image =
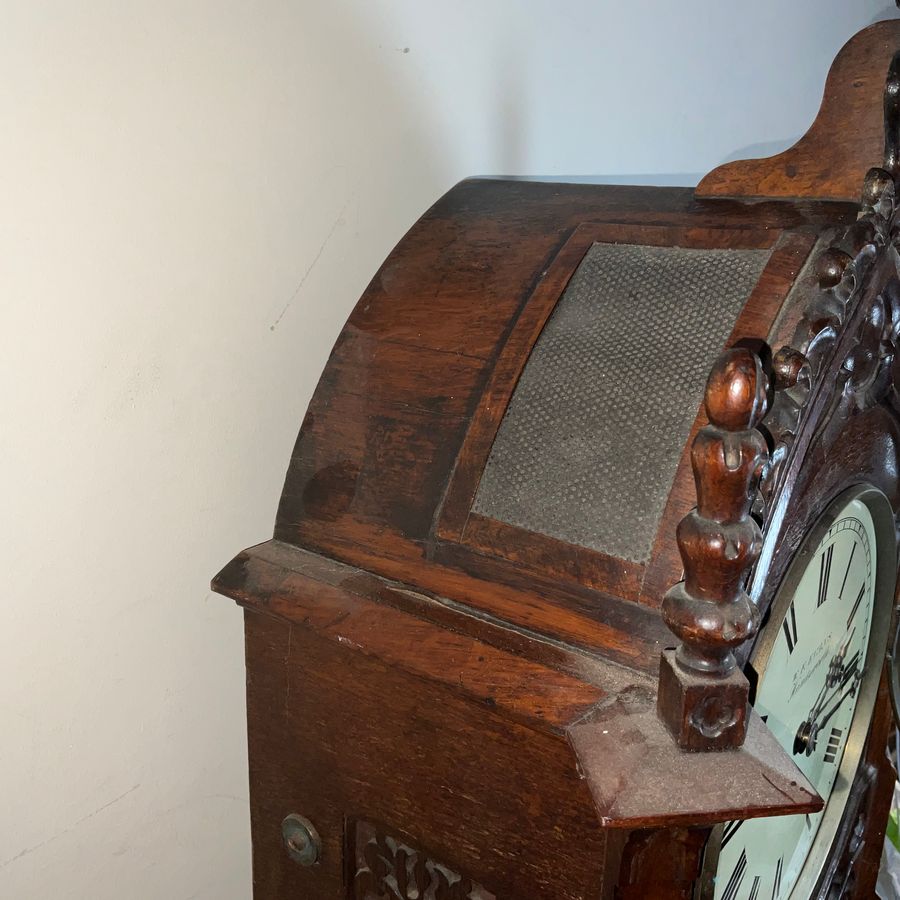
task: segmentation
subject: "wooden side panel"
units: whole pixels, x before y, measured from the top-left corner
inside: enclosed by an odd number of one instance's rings
[[[510,722],[349,647],[333,644],[312,633],[258,613],[246,613],[247,685],[255,896],[269,900],[346,900],[356,864],[347,851],[349,829],[360,820],[378,824],[387,834],[403,836],[448,868],[480,885],[499,900],[595,900],[599,898],[607,848],[606,832],[597,827],[590,796],[564,740]],[[281,845],[280,822],[292,811],[311,820],[324,844],[319,865],[304,869],[290,860]]]
[[[301,547],[313,542],[310,525],[325,529],[317,543],[327,546],[337,537],[353,534],[343,523],[360,523],[380,545],[387,530],[422,540],[430,527],[434,511],[427,499],[439,492],[454,459],[455,448],[465,431],[465,418],[432,412],[423,408],[371,398],[362,394],[334,390],[329,393],[327,403],[308,412],[291,463],[291,477],[283,492],[279,508],[279,519],[300,523],[310,538],[293,538]],[[290,530],[278,525],[275,533],[282,534]]]
[[[471,512],[473,501],[496,434],[529,355],[575,269],[595,241],[669,247],[732,249],[774,249],[771,258],[735,323],[728,344],[746,337],[765,338],[815,240],[811,232],[782,233],[779,229],[721,228],[716,229],[611,224],[579,226],[550,264],[504,343],[467,431],[437,518],[436,533],[442,540],[464,544],[482,554],[503,557],[536,576],[544,575],[658,608],[666,588],[680,576],[681,564],[673,538],[679,510],[684,516],[696,501],[689,461],[689,442],[685,447],[648,564],[635,563],[539,534]],[[701,408],[691,430],[692,438],[707,420]],[[439,545],[436,556],[443,559],[446,551]],[[469,566],[470,572],[477,567],[477,559]]]
[[[506,338],[558,250],[581,223],[602,221],[697,228],[789,228],[850,216],[854,211],[836,206],[693,204],[689,190],[480,181],[469,181],[452,190],[416,224],[389,257],[360,300],[336,346],[310,407],[290,464],[275,530],[279,539],[355,562],[345,544],[360,542],[344,526],[351,520],[367,534],[361,552],[384,553],[395,535],[414,542],[426,542],[467,428]],[[411,447],[406,458],[392,458],[393,472],[379,464],[385,448],[402,441]],[[404,501],[381,507],[383,498],[397,489]],[[383,490],[370,483],[387,479]]]
[[[879,695],[861,769],[860,781],[867,777],[867,789],[863,791],[859,805],[848,819],[838,836],[835,858],[831,861],[818,900],[829,900],[836,895],[865,900],[874,896],[877,877],[897,773],[887,755],[888,738],[894,725],[887,680],[884,676],[879,687]]]
[[[610,559],[609,579],[589,561],[590,577],[580,582],[577,569],[560,560],[529,568],[520,557],[501,561],[489,552],[453,553],[435,539],[435,522],[477,407],[482,403],[500,353],[533,297],[545,290],[550,263],[578,227],[618,222],[616,228],[684,235],[712,228],[775,234],[786,228],[811,226],[855,216],[854,208],[835,204],[696,204],[689,190],[482,181],[461,183],[429,211],[401,242],[373,280],[348,322],[312,400],[291,460],[275,528],[275,537],[441,597],[471,605],[517,626],[585,647],[599,648],[646,671],[655,670],[662,633],[656,615],[634,617],[622,609],[622,594],[655,607],[677,561],[673,546],[658,548],[664,566],[648,565],[646,591],[631,571],[623,579],[620,564]],[[508,393],[496,398],[501,411],[508,401]],[[558,287],[563,288],[568,273],[560,272]]]

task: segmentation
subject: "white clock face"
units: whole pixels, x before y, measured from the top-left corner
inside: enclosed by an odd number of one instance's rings
[[[854,499],[840,510],[829,529],[814,546],[803,547],[785,584],[792,586],[788,594],[777,597],[772,617],[761,640],[759,658],[753,660],[759,675],[754,708],[826,803],[826,809],[817,814],[736,821],[725,826],[715,879],[714,900],[782,900],[791,896],[816,841],[831,842],[833,835],[820,833],[824,815],[844,802],[847,773],[840,771],[846,747],[853,728],[867,730],[868,720],[854,723],[864,673],[868,676],[867,660],[875,598],[876,539],[872,518],[866,504]]]

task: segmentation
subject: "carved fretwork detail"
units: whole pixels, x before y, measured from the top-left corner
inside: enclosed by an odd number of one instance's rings
[[[674,586],[665,596],[661,610],[666,623],[681,642],[676,651],[664,653],[661,668],[658,705],[660,715],[681,746],[687,749],[725,749],[741,745],[745,732],[749,685],[737,667],[733,651],[756,633],[760,614],[743,588],[746,573],[760,555],[761,530],[750,514],[758,482],[768,460],[767,443],[757,427],[766,411],[768,379],[758,356],[746,347],[736,347],[723,353],[714,365],[706,386],[705,405],[709,423],[695,438],[691,456],[697,492],[697,508],[678,523],[677,538],[685,573],[684,581]]]
[[[404,840],[384,834],[379,828],[367,822],[360,821],[355,823],[353,832],[355,867],[351,897],[355,900],[496,900],[495,896],[468,878],[435,861],[422,851],[411,846]]]
[[[898,208],[895,178],[900,172],[900,53],[891,62],[885,89],[885,157],[883,167],[868,170],[862,191],[859,217],[816,260],[817,287],[794,334],[790,347],[782,347],[776,355],[776,390],[764,427],[772,436],[772,459],[760,489],[767,502],[777,493],[797,435],[812,405],[811,400],[817,391],[826,393],[828,416],[838,428],[851,414],[887,400],[900,410],[900,375],[894,362],[896,342],[900,331],[900,286],[895,278],[885,279],[881,291],[870,290],[872,275],[888,253],[896,259]],[[791,370],[798,373],[796,380],[779,376],[778,360],[791,360]],[[841,365],[826,383],[826,370],[834,372],[834,353],[841,352]]]

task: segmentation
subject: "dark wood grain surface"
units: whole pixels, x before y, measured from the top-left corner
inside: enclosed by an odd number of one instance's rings
[[[686,458],[679,470],[654,551],[645,570],[546,538],[473,516],[469,510],[485,452],[541,327],[591,241],[604,234],[627,240],[673,241],[716,246],[773,246],[777,250],[737,326],[744,331],[769,327],[818,230],[829,224],[852,221],[853,208],[839,204],[700,203],[683,189],[601,187],[479,180],[462,183],[434,206],[400,243],[373,280],[343,331],[308,411],[289,468],[275,531],[277,538],[470,607],[474,611],[554,639],[604,651],[645,671],[655,671],[663,632],[656,617],[643,616],[620,601],[635,599],[654,608],[681,568],[669,529],[693,503],[690,470]]]
[[[255,897],[270,899],[336,900],[347,897],[352,875],[345,849],[349,825],[358,818],[381,824],[388,834],[404,835],[456,872],[474,880],[501,899],[574,900],[599,897],[606,858],[606,832],[598,827],[587,787],[560,747],[562,739],[526,728],[467,701],[449,687],[439,687],[373,655],[353,651],[316,633],[251,611],[246,617],[247,655],[253,662],[248,683],[248,707]],[[309,818],[324,844],[319,865],[305,869],[290,860],[281,845],[280,821],[291,811]]]

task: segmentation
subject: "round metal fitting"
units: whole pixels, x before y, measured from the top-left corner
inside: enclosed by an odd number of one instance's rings
[[[321,840],[318,833],[312,823],[304,817],[296,814],[289,814],[281,823],[283,843],[288,854],[292,860],[302,866],[308,867],[313,865],[319,860],[321,853]]]

